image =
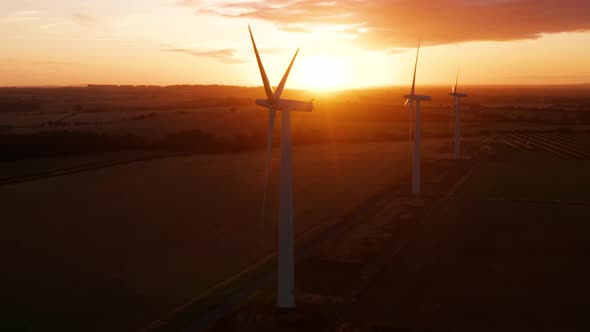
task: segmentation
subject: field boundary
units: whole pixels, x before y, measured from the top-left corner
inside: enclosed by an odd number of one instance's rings
[[[0,187],[19,184],[29,182],[44,180],[52,178],[70,175],[97,170],[136,163],[167,159],[172,158],[183,157],[192,155],[195,153],[176,153],[174,154],[168,154],[148,156],[116,161],[90,163],[81,165],[56,169],[50,171],[4,178],[0,178]]]

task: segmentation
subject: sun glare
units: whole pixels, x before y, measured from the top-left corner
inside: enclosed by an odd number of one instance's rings
[[[343,60],[337,57],[324,55],[318,55],[302,59],[302,65],[303,83],[307,88],[325,90],[340,88],[346,85],[346,67],[344,64]]]

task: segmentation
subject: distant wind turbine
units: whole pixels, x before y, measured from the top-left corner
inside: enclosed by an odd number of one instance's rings
[[[262,203],[262,222],[264,222],[264,213],[268,188],[272,149],[272,140],[276,111],[282,111],[281,118],[282,122],[281,129],[281,151],[279,233],[278,274],[277,307],[282,308],[295,308],[294,289],[294,260],[292,176],[291,116],[290,111],[302,111],[311,112],[313,108],[313,100],[309,102],[281,99],[281,95],[283,91],[288,77],[299,50],[297,50],[279,85],[274,92],[271,87],[257,48],[250,26],[249,31],[266,94],[267,99],[256,100],[256,104],[269,109],[269,120],[267,142],[267,152],[265,165],[263,198]]]
[[[412,195],[420,195],[421,191],[421,181],[420,174],[421,170],[420,147],[421,130],[420,123],[420,101],[430,101],[432,97],[424,95],[415,95],[415,89],[416,75],[419,55],[420,47],[420,41],[419,39],[417,50],[411,93],[403,96],[406,100],[405,106],[410,108],[410,125],[412,128],[412,121],[414,125],[413,131],[414,135],[410,135],[413,149],[412,158]],[[411,121],[413,117],[415,120]]]
[[[460,66],[458,67],[455,85],[452,87],[452,91],[449,95],[453,97],[453,101],[452,118],[454,117],[455,122],[454,129],[454,145],[455,159],[461,159],[461,144],[460,140],[461,130],[461,117],[460,102],[462,97],[468,97],[468,95],[463,93],[459,93],[457,89],[458,87],[458,80],[459,76]]]

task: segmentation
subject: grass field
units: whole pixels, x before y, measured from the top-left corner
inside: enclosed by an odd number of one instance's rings
[[[333,331],[588,331],[590,289],[587,282],[590,275],[588,266],[590,201],[586,191],[590,184],[587,174],[588,160],[561,158],[547,151],[511,149],[512,154],[503,154],[451,164],[447,160],[438,162],[440,172],[462,165],[473,167],[460,187],[449,196],[444,195],[434,204],[421,206],[422,217],[415,221],[407,211],[408,205],[396,206],[396,199],[389,198],[386,203],[394,213],[387,213],[387,208],[374,215],[365,213],[367,222],[355,226],[360,228],[374,223],[375,229],[364,232],[352,227],[323,244],[326,248],[299,263],[298,276],[305,282],[297,284],[298,308],[292,316],[284,315],[274,309],[273,284],[259,291],[258,295],[211,324],[211,331],[271,331],[286,330]],[[369,252],[380,244],[381,248],[366,257],[350,255],[351,252]]]
[[[0,188],[3,210],[4,229],[1,242],[5,271],[1,283],[5,299],[2,310],[9,313],[7,322],[16,328],[34,330],[126,330],[144,324],[257,259],[275,247],[276,237],[278,150],[273,158],[273,177],[265,230],[261,231],[260,214],[263,162],[263,151],[238,154],[176,158],[128,165]],[[334,222],[368,197],[405,176],[409,167],[408,145],[403,143],[371,143],[373,144],[318,145],[296,148],[294,158],[295,226],[298,234],[318,224]],[[435,158],[438,151],[448,148],[448,141],[425,141],[425,158]]]
[[[459,199],[448,202],[441,213],[426,221],[424,229],[402,256],[392,262],[348,312],[349,319],[361,326],[379,326],[385,329],[404,328],[415,331],[586,331],[590,327],[588,323],[590,289],[586,283],[590,274],[587,263],[588,244],[590,211],[587,206],[546,204],[515,201],[492,202],[486,201],[467,201]]]
[[[3,231],[0,237],[0,251],[4,267],[0,287],[4,297],[0,309],[7,317],[0,322],[0,330],[88,331],[131,330],[150,322],[273,250],[276,246],[278,203],[278,150],[274,151],[271,186],[264,229],[260,220],[264,151],[259,150],[230,154],[206,154],[136,163],[1,187]],[[370,197],[393,184],[407,186],[409,169],[408,118],[401,99],[391,100],[391,90],[382,90],[376,104],[366,104],[371,98],[359,93],[339,104],[317,101],[315,113],[293,114],[294,158],[295,231],[299,235],[317,225],[334,223]],[[61,127],[42,126],[68,114],[79,101],[74,98],[68,101],[48,95],[46,100],[55,100],[37,111],[0,113],[0,128],[4,133],[15,134],[43,131],[89,131],[109,135],[132,134],[152,141],[174,133],[198,129],[213,135],[230,137],[250,135],[260,138],[262,148],[267,124],[267,112],[251,104],[203,107],[198,109],[178,108],[177,96],[166,94],[166,100],[149,109],[141,108],[155,103],[152,99],[129,103],[129,95],[120,95],[112,105],[107,102],[115,97],[108,95],[84,105],[85,111],[97,107],[98,112],[81,113],[69,119],[73,125]],[[464,200],[526,199],[533,200],[587,200],[590,180],[585,171],[590,165],[587,161],[566,161],[530,155],[516,163],[512,160],[496,161],[483,164],[457,195]],[[588,129],[587,122],[557,121],[515,121],[522,112],[535,115],[537,111],[493,111],[505,117],[485,118],[466,107],[462,136],[490,136],[500,130],[555,129],[567,126],[577,129]],[[0,163],[0,179],[61,168],[112,160],[117,161],[153,153],[138,150],[132,152],[92,154],[46,159],[31,159]],[[450,152],[450,109],[443,104],[430,104],[423,111],[424,159],[436,158],[441,151]],[[445,104],[450,101],[446,87],[439,97]],[[501,205],[496,216],[500,218],[510,209]],[[499,99],[495,96],[482,96],[477,102]],[[132,122],[128,117],[155,114]],[[188,89],[184,98],[192,102],[195,98]]]
[[[586,171],[590,166],[589,161],[555,159],[551,157],[545,157],[541,163],[539,159],[521,163],[494,162],[483,165],[477,170],[473,179],[467,183],[458,194],[461,198],[474,199],[490,198],[499,199],[543,200],[584,201],[590,200],[590,174]]]
[[[557,160],[549,154],[530,156],[521,156],[511,161],[482,163],[453,199],[447,202],[438,215],[426,221],[424,230],[408,253],[419,268],[411,270],[402,277],[396,277],[399,272],[393,265],[372,287],[357,306],[364,309],[357,315],[363,320],[384,326],[401,326],[424,330],[489,331],[586,331],[589,327],[588,321],[590,289],[586,283],[590,274],[587,263],[590,209],[588,161]],[[396,296],[396,301],[388,300]]]
[[[86,166],[103,165],[108,165],[114,163],[122,163],[129,161],[145,158],[155,157],[163,157],[174,154],[170,152],[148,151],[140,151],[109,152],[85,154],[51,158],[38,158],[26,160],[5,161],[0,163],[0,182],[15,178],[41,174],[73,168],[82,168]]]

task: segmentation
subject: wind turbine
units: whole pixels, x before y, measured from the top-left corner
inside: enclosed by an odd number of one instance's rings
[[[433,98],[429,96],[415,94],[415,85],[417,68],[420,48],[420,41],[419,39],[417,50],[411,93],[403,96],[406,100],[405,106],[410,108],[410,127],[414,122],[413,134],[413,141],[411,136],[411,141],[413,149],[412,158],[412,195],[420,195],[421,191],[421,181],[420,174],[421,170],[420,159],[420,137],[421,133],[420,120],[420,101],[429,101]],[[416,119],[412,122],[412,117]]]
[[[452,118],[454,115],[455,124],[455,128],[454,145],[455,159],[461,159],[461,145],[460,141],[461,127],[460,120],[461,116],[460,107],[460,102],[462,97],[468,97],[468,95],[457,91],[460,66],[458,67],[455,85],[452,87],[452,91],[449,95],[453,97],[453,101]]]
[[[293,206],[292,183],[292,155],[291,132],[291,111],[302,111],[311,112],[313,108],[313,100],[309,102],[290,100],[280,98],[290,72],[299,50],[297,50],[279,85],[274,92],[271,87],[259,54],[250,26],[248,26],[254,50],[267,98],[256,100],[256,104],[269,109],[269,117],[267,143],[267,150],[264,179],[264,188],[262,204],[262,220],[264,220],[264,212],[269,180],[272,148],[272,140],[276,111],[282,111],[281,118],[281,143],[280,182],[279,239],[277,307],[286,309],[295,307],[294,292]]]

